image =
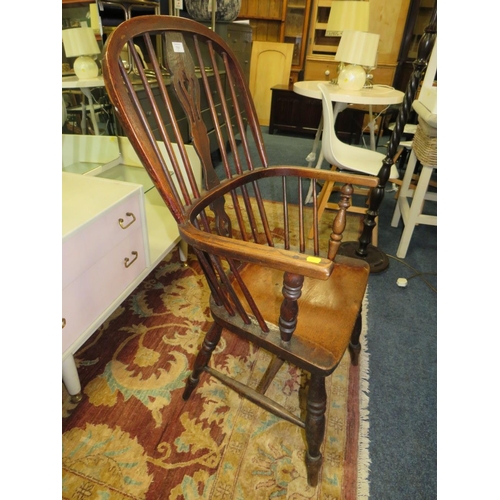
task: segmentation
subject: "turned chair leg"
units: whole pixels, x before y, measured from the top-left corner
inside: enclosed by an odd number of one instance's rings
[[[187,381],[183,395],[183,400],[188,400],[191,394],[196,387],[199,381],[199,378],[204,369],[209,363],[211,356],[221,337],[222,327],[214,322],[205,337],[201,348],[195,360],[192,372]]]
[[[351,360],[352,365],[357,366],[359,362],[359,357],[361,349],[360,339],[361,331],[362,324],[361,311],[360,311],[357,317],[356,322],[351,335],[351,339],[349,345],[349,349]]]
[[[308,449],[306,457],[307,478],[309,486],[313,487],[317,486],[320,472],[323,460],[320,448],[324,440],[325,428],[325,413],[327,400],[325,386],[325,378],[322,376],[311,374],[310,385],[308,393],[307,408],[307,412],[305,424],[305,430]]]

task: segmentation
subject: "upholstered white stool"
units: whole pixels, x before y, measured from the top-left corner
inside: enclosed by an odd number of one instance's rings
[[[405,258],[416,224],[437,225],[437,215],[428,215],[423,213],[424,200],[437,201],[437,192],[429,192],[428,189],[432,174],[437,167],[437,128],[434,123],[429,124],[419,115],[419,121],[413,142],[411,155],[408,163],[391,223],[392,227],[397,227],[401,217],[403,218],[404,228],[396,254],[400,258]],[[422,167],[416,186],[412,185],[412,179],[418,159]]]

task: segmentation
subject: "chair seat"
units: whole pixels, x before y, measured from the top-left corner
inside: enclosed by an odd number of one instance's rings
[[[370,150],[363,148],[346,145],[346,148],[340,147],[336,152],[336,159],[335,166],[343,170],[348,170],[356,172],[359,172],[370,175],[377,176],[382,165],[385,155],[376,151]],[[395,165],[391,165],[390,179],[397,179],[399,176],[398,171]]]
[[[416,132],[417,124],[406,123],[404,127],[403,134],[408,135],[414,135]],[[395,127],[396,123],[394,122],[389,124],[388,129],[391,131],[393,131]]]
[[[298,324],[291,341],[305,341],[297,347],[306,345],[318,351],[318,358],[302,353],[308,370],[324,372],[325,376],[333,371],[342,358],[347,347],[362,303],[369,276],[369,266],[363,261],[337,255],[335,269],[328,280],[305,279],[301,297],[298,302],[300,314]],[[283,284],[283,272],[253,264],[247,264],[241,274],[250,292],[258,304],[264,318],[268,323],[277,324],[283,299],[281,291]],[[321,352],[325,354],[324,359],[329,358],[328,362],[320,366]],[[238,287],[237,292],[242,303],[247,304]],[[300,320],[300,318],[309,318],[309,322]],[[293,350],[293,345],[287,347]]]

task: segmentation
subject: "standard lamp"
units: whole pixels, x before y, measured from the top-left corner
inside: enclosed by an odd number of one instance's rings
[[[344,30],[339,45],[335,58],[335,60],[346,64],[342,69],[339,74],[337,82],[340,88],[346,90],[360,90],[364,87],[366,80],[366,72],[364,68],[372,68],[376,66],[377,54],[378,46],[380,35],[361,31],[348,30]]]
[[[89,27],[81,27],[68,29],[62,31],[62,37],[65,51],[67,58],[76,57],[73,66],[76,76],[80,79],[86,79],[98,77],[99,70],[97,64],[92,56],[100,54],[100,50],[93,29]]]

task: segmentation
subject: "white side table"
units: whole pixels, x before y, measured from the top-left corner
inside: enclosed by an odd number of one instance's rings
[[[76,76],[62,77],[62,89],[80,89],[88,101],[92,124],[96,135],[99,135],[99,130],[95,112],[95,108],[93,104],[93,99],[91,93],[92,88],[105,87],[102,75],[91,79],[79,79]],[[86,116],[86,108],[85,101],[82,102],[82,109],[83,117],[82,122],[85,124]],[[84,124],[83,126],[83,131],[86,129]]]

